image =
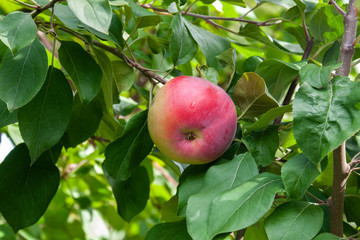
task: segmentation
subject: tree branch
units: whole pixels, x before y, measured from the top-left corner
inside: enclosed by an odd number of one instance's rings
[[[345,11],[342,9],[340,7],[335,1],[336,0],[330,0],[329,3],[330,4],[334,5],[334,6],[341,15],[344,16],[346,15]]]
[[[305,20],[305,11],[302,16],[302,20],[304,33],[306,37],[306,47],[302,57],[302,60],[308,59],[314,46],[314,42],[308,31]],[[298,81],[299,76],[298,76],[294,78],[287,92],[283,102],[283,106],[289,105],[293,96],[294,95],[297,84],[297,79]],[[275,119],[274,124],[276,125],[280,125],[281,121],[282,121],[283,115],[282,115]]]
[[[38,8],[35,9],[31,14],[32,18],[34,18],[41,13],[46,10],[50,8],[54,7],[55,3],[62,1],[64,0],[53,0],[51,1],[47,4],[42,7]]]
[[[343,235],[343,214],[345,191],[346,187],[346,183],[349,172],[349,168],[346,162],[346,147],[344,142],[342,145],[333,151],[333,164],[334,162],[333,169],[334,167],[333,174],[333,181],[332,194],[329,202],[330,218],[330,232],[335,235],[342,237]]]
[[[35,9],[38,7],[35,5],[30,4],[23,2],[19,0],[13,0],[16,2],[27,7]]]
[[[342,145],[333,151],[333,167],[334,171],[333,176],[333,185],[329,208],[330,212],[330,232],[341,237],[343,236],[343,213],[346,182],[351,170],[346,161],[346,148],[345,141]],[[341,49],[338,61],[343,63],[341,67],[336,72],[336,76],[348,76],[351,70],[353,56],[355,49],[353,43],[356,37],[357,21],[356,17],[357,15],[357,11],[355,5],[355,0],[350,0],[344,19],[344,32],[341,45]]]
[[[281,23],[282,20],[277,19],[273,19],[262,22],[254,21],[250,20],[242,19],[242,17],[243,16],[234,18],[226,17],[212,16],[197,14],[184,11],[180,11],[179,13],[183,15],[190,16],[201,19],[206,20],[217,20],[232,21],[248,23],[253,24],[259,26],[266,26],[275,25]],[[148,4],[140,5],[140,6],[147,9],[151,9],[157,12],[164,12],[168,13],[168,11],[169,10],[160,8],[154,7]]]
[[[239,230],[236,232],[236,236],[235,240],[243,240],[246,232],[246,228]]]
[[[125,61],[128,65],[137,69],[141,72],[146,76],[150,78],[154,79],[163,84],[166,84],[167,80],[163,78],[157,74],[148,69],[147,69],[140,64],[134,61],[121,52],[119,52],[117,48],[114,48],[107,45],[101,43],[95,40],[92,40],[92,44],[95,46],[99,47],[111,53]]]
[[[116,48],[103,44],[101,42],[94,40],[89,44],[91,44],[111,53],[126,62],[128,65],[137,69],[141,72],[147,77],[154,79],[158,82],[163,83],[161,84],[166,84],[167,80],[152,71],[151,70],[144,67],[140,64],[126,56],[123,52],[121,52]],[[87,43],[87,40],[82,36],[76,32],[73,31],[64,27],[60,27],[59,29],[71,34],[78,38]]]

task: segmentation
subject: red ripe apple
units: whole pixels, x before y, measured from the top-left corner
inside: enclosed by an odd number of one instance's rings
[[[173,79],[160,88],[153,100],[150,106],[148,116],[148,126],[150,135],[154,143],[162,153],[173,160],[181,163],[200,164],[211,162],[220,156],[230,145],[235,135],[237,124],[237,115],[235,106],[232,100],[224,90],[212,82],[197,77],[181,76]]]

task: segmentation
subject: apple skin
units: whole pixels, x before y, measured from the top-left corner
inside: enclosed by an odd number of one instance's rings
[[[148,127],[151,138],[159,150],[166,156],[177,162],[191,164],[203,164],[213,161],[226,151],[234,138],[237,126],[237,115],[235,106],[232,100],[224,90],[212,82],[197,77],[181,76],[173,79],[159,89],[149,108],[148,117]]]

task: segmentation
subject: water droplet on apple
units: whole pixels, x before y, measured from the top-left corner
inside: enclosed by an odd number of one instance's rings
[[[191,102],[190,107],[192,110],[195,106],[195,102]]]

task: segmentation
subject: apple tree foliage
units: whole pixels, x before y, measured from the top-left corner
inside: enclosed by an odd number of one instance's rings
[[[272,240],[341,239],[359,236],[360,219],[359,168],[360,136],[360,84],[358,80],[360,52],[357,34],[357,9],[360,3],[355,1],[327,0],[158,0],[152,1],[116,0],[0,0],[0,135],[11,140],[14,147],[0,164],[0,239],[142,239],[203,240],[218,239]],[[218,84],[232,97],[238,112],[238,130],[232,145],[219,159],[204,165],[177,164],[157,150],[149,135],[147,125],[147,109],[155,91],[172,78],[181,75],[198,76]]]

